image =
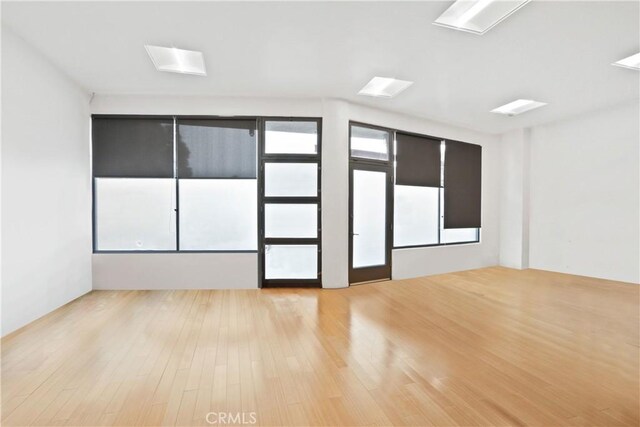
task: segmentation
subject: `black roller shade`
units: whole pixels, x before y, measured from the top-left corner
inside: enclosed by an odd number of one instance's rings
[[[93,176],[98,177],[154,177],[158,178],[173,177],[173,118],[118,118],[94,117],[92,123],[93,165]]]
[[[186,119],[177,119],[178,166],[178,177],[183,178],[257,178],[257,125],[255,120]]]
[[[448,229],[455,228],[481,228],[481,179],[482,147],[478,145],[452,141],[447,141],[445,152],[444,179],[444,228]]]
[[[396,185],[402,185],[436,187],[440,187],[441,175],[441,141],[435,139],[406,134],[398,132],[396,135],[396,159],[397,163],[396,168]]]

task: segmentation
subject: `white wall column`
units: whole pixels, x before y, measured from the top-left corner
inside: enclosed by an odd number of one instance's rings
[[[338,100],[323,100],[322,156],[322,244],[322,282],[324,288],[339,288],[348,286],[348,249],[349,207],[348,203],[349,195],[349,165],[348,136],[349,106],[346,102]]]
[[[501,142],[501,159],[502,171],[500,193],[500,265],[512,268],[525,269],[529,267],[529,194],[530,160],[530,129],[520,129],[502,135]]]

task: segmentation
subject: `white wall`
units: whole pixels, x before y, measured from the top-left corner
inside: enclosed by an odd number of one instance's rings
[[[38,53],[3,25],[2,32],[2,189],[2,335],[9,333],[91,290],[91,196],[89,168],[89,127],[88,94],[72,82]]]
[[[529,268],[529,191],[530,159],[530,131],[526,129],[520,129],[503,135],[501,139],[501,167],[500,190],[500,265],[512,268],[521,269]]]
[[[569,120],[532,129],[531,141],[531,182],[530,243],[530,267],[534,268],[636,283],[640,282],[640,232],[639,187],[640,110],[637,102],[632,105],[626,105],[582,116]]]
[[[146,253],[136,254],[115,253],[111,254],[96,254],[93,258],[93,289],[143,290],[162,289],[243,289],[256,288],[258,279],[258,260],[256,253],[186,253],[176,254],[166,253],[150,254]]]
[[[499,205],[500,141],[499,137],[427,120],[351,104],[348,115],[351,120],[412,132],[478,144],[483,147],[482,158],[482,227],[480,243],[472,244],[403,249],[397,249],[392,251],[392,278],[401,279],[492,266],[498,264],[499,254]],[[348,236],[345,231],[343,244],[348,244]],[[348,181],[345,182],[344,191],[348,195]],[[348,180],[348,168],[345,176]],[[348,266],[347,259],[344,263]]]

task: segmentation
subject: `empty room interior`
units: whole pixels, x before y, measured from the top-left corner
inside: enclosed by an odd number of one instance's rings
[[[208,426],[640,426],[640,1],[449,0],[445,1],[193,1],[1,1],[1,424],[5,426]]]

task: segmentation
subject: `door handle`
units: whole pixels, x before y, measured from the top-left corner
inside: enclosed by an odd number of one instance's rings
[[[352,233],[352,235],[357,236],[359,236],[359,233]]]

